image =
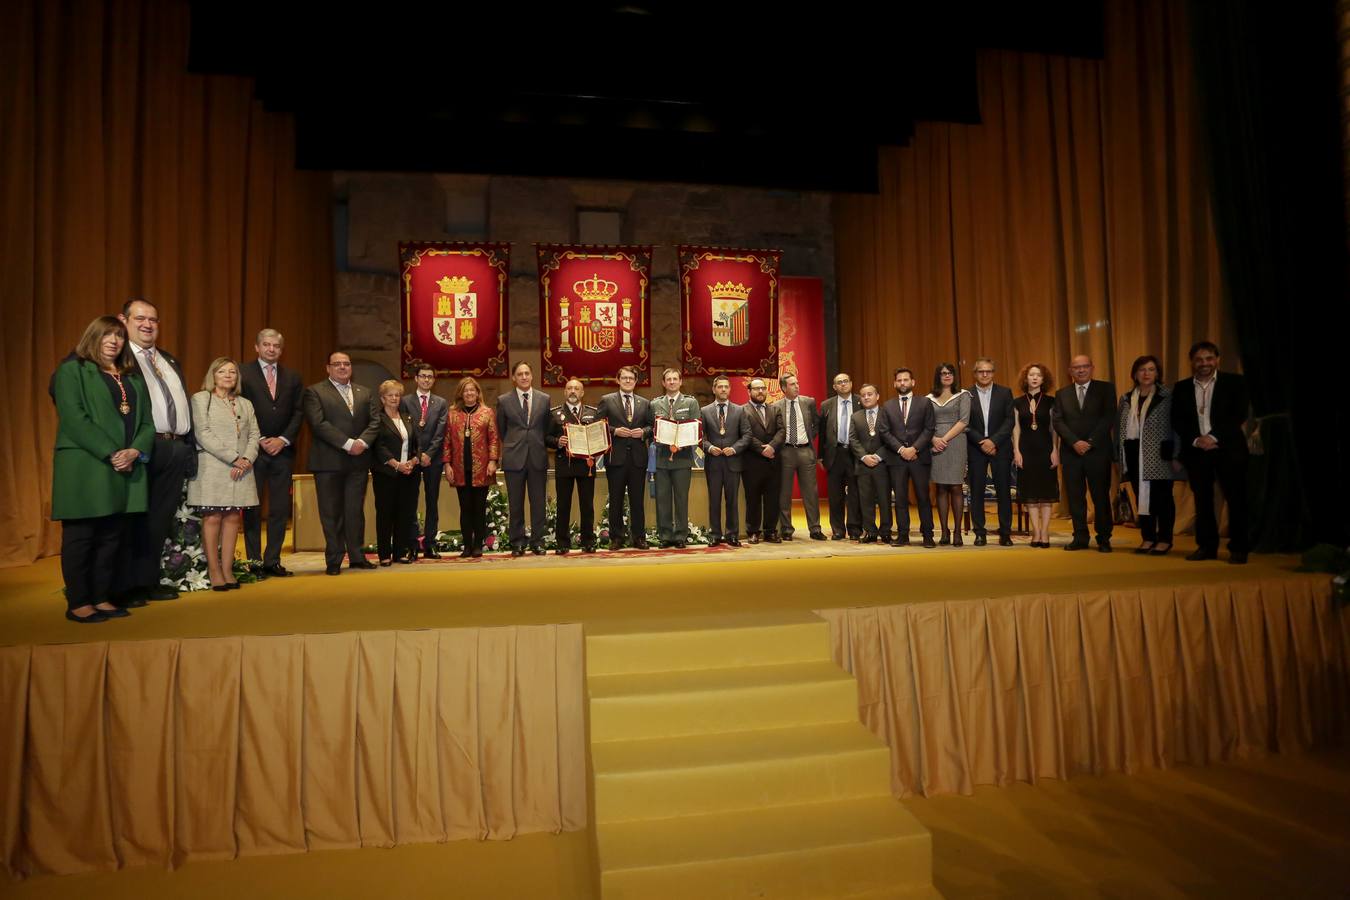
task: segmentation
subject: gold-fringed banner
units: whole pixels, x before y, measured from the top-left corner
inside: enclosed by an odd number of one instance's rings
[[[771,377],[778,375],[778,298],[781,251],[680,246],[678,250],[681,296],[682,366],[685,375]]]
[[[537,244],[541,342],[543,363],[542,384],[561,385],[576,377],[586,384],[615,382],[617,370],[626,364],[639,370],[638,385],[650,385],[648,314],[652,252],[651,246],[600,246]]]
[[[506,377],[507,373],[509,243],[407,242],[399,244],[403,332],[402,359],[403,378],[414,377],[413,366],[425,363],[435,367],[438,376]]]

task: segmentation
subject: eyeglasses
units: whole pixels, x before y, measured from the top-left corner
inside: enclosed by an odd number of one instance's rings
[[[974,372],[979,375],[990,374],[994,374],[994,369],[978,369]]]

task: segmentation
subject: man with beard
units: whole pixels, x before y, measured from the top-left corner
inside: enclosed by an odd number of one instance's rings
[[[597,408],[583,404],[585,392],[584,384],[578,378],[571,378],[564,385],[565,402],[550,410],[551,419],[547,445],[555,450],[555,486],[557,505],[555,523],[556,555],[566,555],[570,550],[570,530],[572,499],[575,487],[580,509],[580,539],[582,552],[595,553],[596,539],[594,525],[594,497],[595,481],[593,461],[584,456],[571,456],[568,451],[567,425],[589,425],[598,418]]]

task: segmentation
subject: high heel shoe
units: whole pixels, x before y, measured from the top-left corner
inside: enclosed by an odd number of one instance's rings
[[[1164,544],[1160,542],[1154,545],[1149,551],[1149,555],[1162,556],[1168,555],[1172,551],[1172,546],[1170,543]]]
[[[211,590],[215,592],[225,592],[230,589],[228,584],[222,584],[220,585],[212,585]]]
[[[240,583],[236,581],[231,582],[227,582],[226,585],[227,590],[236,590],[240,589]]]
[[[952,546],[963,546],[963,540],[961,535],[959,531],[953,534],[952,541]]]
[[[941,546],[949,546],[952,542],[950,532],[944,528],[940,539],[937,543]]]
[[[1133,552],[1138,555],[1144,555],[1148,554],[1157,546],[1157,542],[1152,542],[1148,543],[1142,544],[1139,547],[1135,548]]]
[[[388,559],[380,559],[378,563],[379,567],[390,567],[392,564],[392,560]]]

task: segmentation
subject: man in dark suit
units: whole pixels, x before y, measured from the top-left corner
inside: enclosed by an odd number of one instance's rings
[[[604,395],[596,409],[599,418],[606,421],[611,433],[611,449],[606,462],[609,499],[609,530],[611,551],[622,549],[626,537],[623,519],[623,501],[627,495],[630,510],[630,530],[632,547],[647,550],[645,523],[645,498],[644,491],[648,461],[648,444],[651,440],[654,421],[649,402],[634,392],[638,377],[638,369],[625,365],[617,373],[618,391]]]
[[[729,401],[730,382],[726,375],[718,375],[713,382],[714,401],[701,408],[705,476],[709,500],[709,521],[712,534],[710,546],[716,546],[724,542],[733,547],[739,547],[739,494],[745,451],[750,441],[749,424],[743,407]]]
[[[849,519],[850,524],[858,524],[861,529],[859,543],[890,543],[892,523],[889,476],[881,430],[886,426],[878,408],[880,392],[875,385],[863,384],[860,394],[861,407],[853,415],[849,427],[849,455],[856,461],[856,483],[861,514]]]
[[[564,385],[565,402],[550,411],[550,428],[547,438],[547,445],[555,450],[555,485],[557,500],[555,531],[558,555],[566,555],[570,549],[570,530],[572,499],[575,487],[580,510],[580,539],[583,552],[592,554],[596,548],[596,537],[594,525],[594,492],[595,486],[594,461],[585,456],[571,457],[568,452],[567,425],[589,425],[598,419],[598,408],[584,404],[585,385],[577,378],[571,378]]]
[[[119,319],[126,325],[130,345],[150,396],[156,436],[147,467],[149,496],[147,512],[135,519],[131,528],[131,547],[118,582],[118,605],[141,606],[146,600],[159,601],[178,598],[177,589],[160,584],[163,549],[182,502],[185,482],[197,472],[197,452],[192,432],[189,385],[177,360],[157,345],[160,323],[158,306],[143,298],[132,298],[124,303]]]
[[[786,541],[793,540],[792,499],[794,476],[799,487],[810,536],[814,540],[826,540],[820,525],[816,443],[819,432],[819,415],[814,398],[801,395],[797,374],[788,373],[779,380],[785,396],[774,404],[779,410],[786,431],[780,455],[782,467],[779,502],[781,527],[779,536]]]
[[[749,385],[750,403],[743,408],[749,424],[750,440],[743,463],[746,500],[748,542],[756,545],[762,540],[771,543],[781,543],[778,533],[781,468],[778,456],[785,439],[785,428],[778,408],[767,404],[767,384],[763,378],[754,378]]]
[[[970,490],[971,523],[976,533],[974,542],[977,547],[987,544],[986,516],[984,498],[991,471],[997,499],[998,539],[1001,546],[1012,546],[1011,471],[1012,462],[1013,396],[1011,389],[994,383],[995,364],[992,359],[981,357],[974,362],[975,384],[968,390],[971,396],[970,421],[965,433],[968,443],[968,478]]]
[[[418,475],[424,494],[424,514],[421,545],[421,552],[424,557],[433,559],[440,558],[434,544],[438,528],[438,507],[440,486],[444,466],[443,447],[449,407],[448,400],[432,392],[436,382],[436,369],[427,363],[416,363],[414,371],[416,390],[402,399],[402,408],[411,418],[417,432],[417,444],[421,451],[419,459],[420,471]],[[410,544],[414,558],[418,551],[419,535],[414,533]]]
[[[1228,508],[1229,562],[1243,565],[1248,559],[1247,473],[1248,449],[1244,428],[1249,413],[1250,397],[1245,378],[1239,374],[1218,372],[1220,353],[1216,344],[1201,340],[1190,348],[1193,377],[1179,381],[1174,389],[1172,405],[1173,429],[1177,432],[1182,462],[1187,470],[1195,504],[1197,549],[1186,558],[1193,561],[1217,558],[1219,537],[1213,485],[1218,481]]]
[[[925,548],[934,548],[932,511],[929,493],[931,462],[931,442],[935,429],[935,410],[928,398],[914,395],[914,380],[912,370],[902,367],[895,370],[893,384],[898,396],[886,402],[881,411],[879,432],[886,450],[886,459],[891,488],[894,494],[896,534],[891,546],[906,546],[909,542],[909,484],[914,484],[922,542]]]
[[[378,403],[370,390],[352,382],[352,363],[347,353],[336,351],[329,355],[326,379],[308,387],[302,398],[304,414],[313,434],[307,463],[314,478],[316,498],[325,539],[326,574],[338,576],[344,553],[352,569],[372,569],[374,565],[366,560],[362,548],[365,530],[364,502],[372,456],[369,450],[378,433],[380,415]]]
[[[266,551],[262,549],[261,505],[244,509],[244,532],[247,559],[262,561],[255,574],[284,577],[292,574],[279,561],[288,519],[292,510],[291,492],[296,442],[303,417],[302,401],[303,385],[298,373],[279,364],[285,340],[278,331],[267,327],[259,332],[255,342],[257,364],[241,366],[241,394],[253,405],[261,436],[254,471],[260,503],[265,496],[268,507]]]
[[[513,389],[498,399],[496,414],[498,432],[501,443],[501,468],[505,473],[509,504],[509,534],[513,557],[523,556],[528,543],[535,556],[545,553],[547,456],[546,443],[550,420],[550,396],[532,388],[533,368],[521,360],[512,369]],[[527,538],[525,526],[525,507],[527,491],[530,507],[530,530]]]
[[[834,377],[833,384],[836,395],[825,400],[821,407],[819,456],[826,470],[831,530],[833,540],[859,539],[864,531],[854,455],[851,449],[852,416],[861,409],[859,397],[853,393],[851,377],[846,373],[839,373]]]
[[[1112,383],[1092,379],[1093,363],[1087,355],[1076,355],[1070,362],[1071,383],[1058,391],[1052,411],[1052,421],[1062,443],[1061,457],[1064,483],[1073,523],[1073,537],[1066,550],[1081,550],[1089,547],[1086,494],[1091,494],[1098,547],[1099,552],[1111,553],[1110,539],[1113,527],[1110,493],[1112,446],[1111,433],[1116,417],[1116,392]]]

